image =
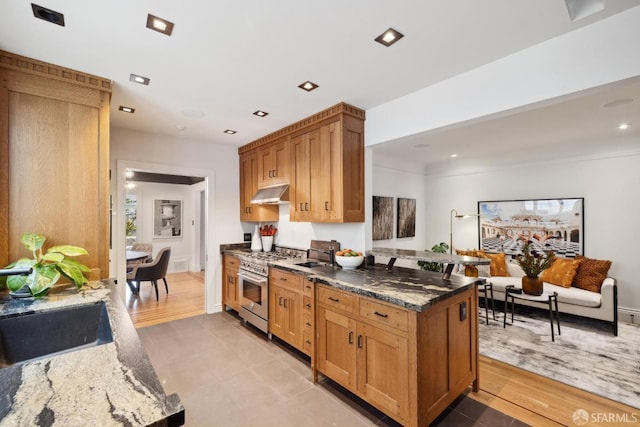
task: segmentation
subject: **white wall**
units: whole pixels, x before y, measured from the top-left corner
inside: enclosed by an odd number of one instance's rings
[[[154,172],[198,176],[207,176],[207,188],[208,204],[206,208],[210,228],[207,232],[206,305],[208,313],[221,310],[221,257],[219,251],[220,244],[238,242],[242,241],[243,231],[239,218],[239,165],[236,147],[205,142],[177,139],[170,137],[149,134],[126,129],[111,128],[110,161],[112,174],[111,185],[114,207],[113,218],[114,238],[111,254],[112,268],[111,275],[124,284],[124,228],[123,201],[118,200],[117,194],[124,194],[124,190],[117,185],[124,185],[123,167],[127,166]],[[190,223],[191,218],[183,218]],[[122,176],[117,172],[122,170]]]
[[[609,275],[617,279],[619,288],[619,307],[636,312],[640,311],[640,283],[635,266],[638,262],[637,245],[640,234],[640,223],[637,216],[640,211],[640,198],[636,197],[637,187],[640,182],[640,152],[624,156],[532,165],[469,175],[432,177],[427,178],[426,202],[425,217],[427,245],[449,240],[449,226],[450,210],[455,209],[462,213],[477,213],[477,201],[500,200],[516,200],[532,198],[581,197],[585,199],[584,215],[585,255],[592,258],[613,260]],[[454,248],[478,248],[478,227],[476,218],[454,221]]]

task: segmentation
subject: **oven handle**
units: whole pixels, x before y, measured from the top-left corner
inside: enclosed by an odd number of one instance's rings
[[[238,277],[241,278],[245,278],[257,284],[263,284],[268,282],[268,278],[266,277],[257,275],[249,272],[243,271],[239,271],[238,273]]]

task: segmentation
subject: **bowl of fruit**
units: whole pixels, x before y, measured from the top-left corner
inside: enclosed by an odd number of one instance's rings
[[[364,257],[362,252],[358,252],[351,249],[345,249],[337,252],[335,257],[336,261],[342,268],[347,270],[354,269],[358,267],[362,264]]]

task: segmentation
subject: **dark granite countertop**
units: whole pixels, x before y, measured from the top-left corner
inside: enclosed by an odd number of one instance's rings
[[[383,257],[409,259],[418,261],[435,262],[445,264],[479,265],[486,265],[490,264],[490,260],[487,258],[481,258],[442,253],[438,253],[430,251],[422,251],[392,248],[374,248],[366,252],[368,255],[381,256]]]
[[[91,282],[78,291],[71,285],[56,285],[45,299],[15,299],[9,296],[7,291],[0,292],[0,317],[17,316],[71,307],[105,302],[113,337],[113,342],[97,346],[16,364],[0,369],[0,426],[48,426],[52,425],[71,426],[141,426],[152,425],[163,426],[182,425],[184,421],[184,407],[176,394],[166,395],[122,301],[118,296],[113,280]]]

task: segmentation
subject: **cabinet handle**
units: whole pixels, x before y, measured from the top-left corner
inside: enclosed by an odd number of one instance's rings
[[[375,311],[374,314],[381,317],[386,318],[388,318],[388,315],[383,313],[381,313],[377,311]]]
[[[310,345],[312,344],[310,340],[306,340],[306,342],[309,346]]]
[[[339,301],[339,299],[331,297],[328,297],[329,300],[333,302],[338,303]]]
[[[309,203],[305,203],[305,211],[309,211]]]
[[[311,290],[311,286],[310,285],[306,285],[305,288],[309,290]]]
[[[268,173],[269,178],[273,178],[273,172],[271,169]]]
[[[307,303],[306,306],[306,307],[310,309],[311,308],[311,304]]]
[[[349,344],[353,344],[353,331],[350,331],[349,334],[349,338],[348,342]]]
[[[277,170],[274,169],[272,172],[273,174],[272,178],[276,178],[277,176]]]
[[[325,210],[329,210],[328,205],[328,201],[325,201]]]
[[[304,211],[304,205],[301,201],[300,206],[300,211]]]
[[[305,322],[306,326],[311,327],[312,326],[310,322],[306,322],[306,324]]]
[[[358,348],[362,348],[362,335],[358,335],[357,340],[357,344]]]
[[[281,306],[282,306],[282,299],[284,298],[280,297],[279,296],[279,300],[278,305]]]
[[[285,277],[280,277],[279,280],[283,281],[287,281],[287,278]]]
[[[287,308],[287,303],[288,299],[286,297],[284,300],[284,308]]]

